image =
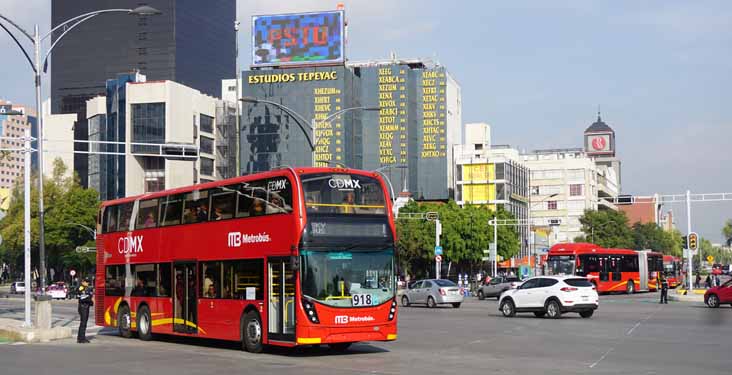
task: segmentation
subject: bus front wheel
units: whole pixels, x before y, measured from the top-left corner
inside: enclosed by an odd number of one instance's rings
[[[629,294],[634,294],[635,290],[635,285],[633,280],[628,280],[627,284],[626,293]]]
[[[123,305],[118,309],[117,323],[118,331],[120,336],[125,338],[129,338],[132,336],[131,325],[131,316],[129,307],[127,305]]]
[[[262,336],[262,326],[260,316],[254,311],[250,311],[245,314],[242,323],[242,334],[243,346],[246,351],[253,353],[259,353],[263,351]]]

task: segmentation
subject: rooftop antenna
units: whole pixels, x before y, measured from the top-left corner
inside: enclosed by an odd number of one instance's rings
[[[598,112],[597,110],[598,118],[598,122],[601,121],[601,108],[599,103],[598,105]]]

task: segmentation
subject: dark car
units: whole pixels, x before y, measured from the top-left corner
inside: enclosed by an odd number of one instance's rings
[[[723,304],[728,304],[732,305],[732,280],[730,280],[719,286],[710,288],[706,291],[704,296],[704,300],[707,305],[712,308],[716,308]]]
[[[502,293],[507,290],[517,287],[521,282],[519,278],[514,276],[502,276],[491,279],[488,283],[484,282],[478,289],[477,293],[479,300],[484,300],[485,298],[492,297],[499,299]]]

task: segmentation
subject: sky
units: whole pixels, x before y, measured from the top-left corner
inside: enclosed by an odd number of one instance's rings
[[[599,105],[603,120],[616,130],[617,156],[622,160],[622,193],[635,195],[699,193],[732,192],[732,91],[732,1],[598,1],[590,0],[518,1],[371,0],[365,1],[344,1],[349,27],[346,55],[349,60],[387,59],[393,51],[400,58],[432,58],[444,65],[462,87],[463,123],[484,122],[491,124],[494,144],[509,144],[522,150],[546,148],[582,147],[582,131],[596,119]],[[0,97],[18,103],[33,103],[32,73],[27,62],[7,35],[0,35],[1,66]],[[337,1],[304,1],[238,0],[237,15],[243,26],[239,34],[241,68],[250,64],[250,21],[251,15],[336,9]],[[692,229],[714,242],[722,242],[721,228],[726,219],[732,218],[732,202],[692,203]],[[38,22],[42,32],[50,29],[50,0],[0,0],[0,13],[29,30]],[[663,206],[663,210],[673,209],[678,229],[686,233],[685,204]],[[49,84],[47,75],[44,92],[47,97]]]

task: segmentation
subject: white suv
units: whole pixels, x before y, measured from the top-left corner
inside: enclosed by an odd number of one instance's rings
[[[573,276],[542,276],[528,279],[516,289],[510,289],[502,294],[499,301],[499,310],[507,317],[512,317],[518,312],[533,312],[536,317],[559,318],[564,312],[578,312],[582,318],[590,318],[598,307],[598,295],[593,284],[584,278]]]

